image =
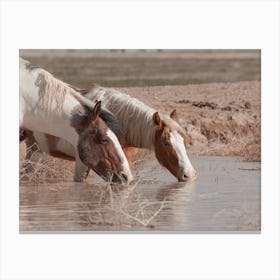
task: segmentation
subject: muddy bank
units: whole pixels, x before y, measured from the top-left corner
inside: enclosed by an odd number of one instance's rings
[[[186,130],[191,139],[191,146],[188,153],[195,155],[241,156],[250,161],[260,161],[261,155],[261,125],[260,102],[261,98],[260,91],[260,82],[254,81],[252,82],[220,83],[180,86],[160,86],[148,87],[118,88],[122,91],[141,100],[150,106],[155,108],[164,113],[170,113],[172,109],[176,108],[182,125]]]

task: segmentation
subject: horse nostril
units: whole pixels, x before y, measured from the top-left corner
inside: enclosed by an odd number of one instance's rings
[[[178,181],[181,182],[189,182],[196,179],[197,178],[197,174],[196,171],[190,171],[192,172],[184,171],[180,173],[179,172],[177,179],[178,177]]]
[[[124,173],[119,172],[115,172],[113,175],[112,181],[115,183],[126,183],[130,182],[131,178],[130,180],[129,175],[127,175]]]
[[[126,174],[121,173],[122,180],[123,179],[126,183],[128,180],[128,178]]]

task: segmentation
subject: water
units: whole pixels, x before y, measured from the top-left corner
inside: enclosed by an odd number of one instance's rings
[[[20,186],[20,231],[136,231],[190,232],[235,231],[260,231],[260,217],[261,211],[260,198],[260,163],[245,163],[240,158],[228,157],[211,157],[201,156],[190,159],[198,172],[198,179],[191,183],[178,183],[173,176],[159,165],[157,161],[153,159],[141,163],[133,169],[136,180],[131,186],[127,187],[114,186],[110,187],[95,176],[91,176],[88,182],[79,184],[71,182],[33,186]]]

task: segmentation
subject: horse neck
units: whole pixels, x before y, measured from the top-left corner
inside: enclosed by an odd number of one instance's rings
[[[21,69],[20,74],[20,107],[22,118],[20,125],[25,128],[35,131],[37,131],[63,138],[70,142],[71,144],[76,145],[78,140],[78,136],[74,129],[70,124],[70,119],[73,108],[81,107],[80,103],[71,95],[71,90],[66,87],[62,97],[55,96],[56,92],[52,92],[52,96],[48,96],[48,92],[42,95],[42,88],[35,86],[37,81],[37,85],[38,85],[38,76],[40,75],[40,71],[36,71],[32,72],[25,69]],[[58,81],[63,86],[64,86],[64,82]],[[62,99],[60,104],[58,107],[59,99]],[[45,75],[50,75],[47,71]]]
[[[70,93],[66,93],[65,98],[64,104],[59,112],[54,112],[55,117],[58,121],[57,126],[52,128],[53,132],[54,133],[48,133],[57,137],[63,138],[69,141],[72,145],[76,146],[78,141],[78,135],[75,130],[70,124],[70,120],[72,115],[73,110],[79,109],[83,110],[81,105]]]
[[[119,122],[125,139],[125,144],[128,146],[132,146],[140,148],[154,149],[154,145],[155,133],[154,126],[152,120],[152,115],[156,110],[148,106],[139,100],[128,95],[120,92],[116,90],[104,88],[100,87],[101,88],[94,89],[84,96],[92,100],[101,100],[103,105],[115,115]]]

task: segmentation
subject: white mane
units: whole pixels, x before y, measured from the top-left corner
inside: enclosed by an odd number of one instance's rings
[[[98,87],[99,88],[93,87],[89,92],[84,95],[91,100],[100,100],[105,107],[106,108],[116,115],[124,134],[126,142],[136,147],[139,147],[153,149],[154,147],[155,128],[152,119],[152,117],[156,110],[148,106],[142,102],[137,99],[113,89]],[[179,126],[180,125],[168,116],[160,114],[160,116],[165,123],[172,128],[179,131],[184,133],[182,128]]]
[[[45,111],[50,112],[53,108],[55,112],[56,111],[61,111],[64,103],[66,94],[68,93],[76,99],[83,104],[93,108],[94,104],[87,99],[82,96],[66,83],[56,78],[50,73],[42,68],[36,67],[26,60],[20,58],[20,66],[21,70],[32,72],[32,73],[36,78],[34,85],[39,88],[39,100],[38,105],[40,104]]]

